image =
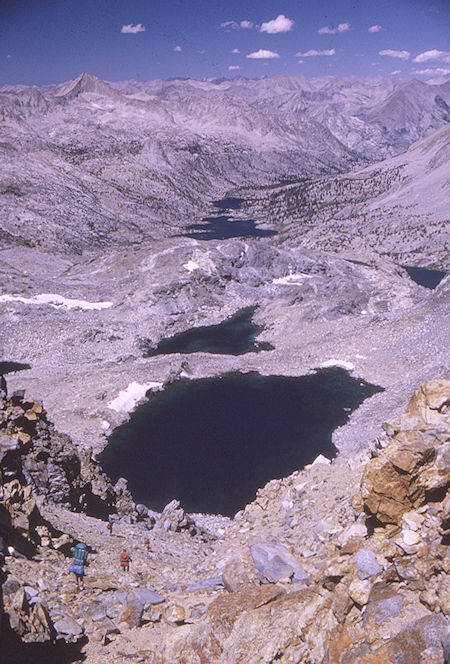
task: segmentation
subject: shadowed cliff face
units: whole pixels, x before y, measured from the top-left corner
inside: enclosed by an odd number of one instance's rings
[[[252,499],[257,489],[271,479],[284,476],[312,461],[320,454],[334,457],[335,449],[330,439],[334,429],[346,423],[350,414],[367,398],[382,389],[351,377],[341,369],[328,369],[300,378],[273,376],[265,377],[255,373],[229,375],[216,379],[176,382],[134,413],[129,423],[115,430],[101,459],[102,466],[114,478],[125,476],[136,499],[158,510],[176,496],[188,511],[232,515]]]

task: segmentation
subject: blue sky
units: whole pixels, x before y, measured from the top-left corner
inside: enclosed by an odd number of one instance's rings
[[[85,70],[106,80],[136,79],[141,80],[176,77],[210,78],[242,76],[250,78],[274,75],[392,76],[400,79],[414,76],[423,80],[450,75],[450,0],[316,0],[308,3],[300,0],[271,1],[157,0],[0,0],[0,84],[49,84],[70,80]]]

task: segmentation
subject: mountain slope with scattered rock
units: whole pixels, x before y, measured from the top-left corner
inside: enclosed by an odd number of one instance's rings
[[[241,190],[241,196],[249,201],[243,205],[243,214],[268,222],[271,228],[278,229],[282,238],[290,245],[300,244],[344,255],[374,253],[389,257],[400,264],[434,266],[447,270],[449,250],[448,237],[449,218],[448,203],[450,192],[448,177],[448,166],[450,159],[450,129],[448,125],[429,136],[415,143],[404,153],[361,170],[357,169],[348,174],[325,178],[305,179],[300,182],[268,189]]]

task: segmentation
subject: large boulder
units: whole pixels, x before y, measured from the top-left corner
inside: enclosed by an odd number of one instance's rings
[[[450,380],[438,380],[425,383],[414,394],[406,411],[406,415],[391,423],[385,425],[386,431],[391,434],[391,441],[381,452],[378,457],[367,464],[361,484],[361,492],[365,509],[381,523],[399,524],[404,513],[423,504],[428,499],[439,497],[439,492],[444,492],[450,481]]]

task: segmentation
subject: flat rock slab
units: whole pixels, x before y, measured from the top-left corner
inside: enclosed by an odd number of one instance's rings
[[[69,616],[65,616],[53,624],[55,629],[58,634],[77,637],[83,635],[83,629],[74,619]]]

